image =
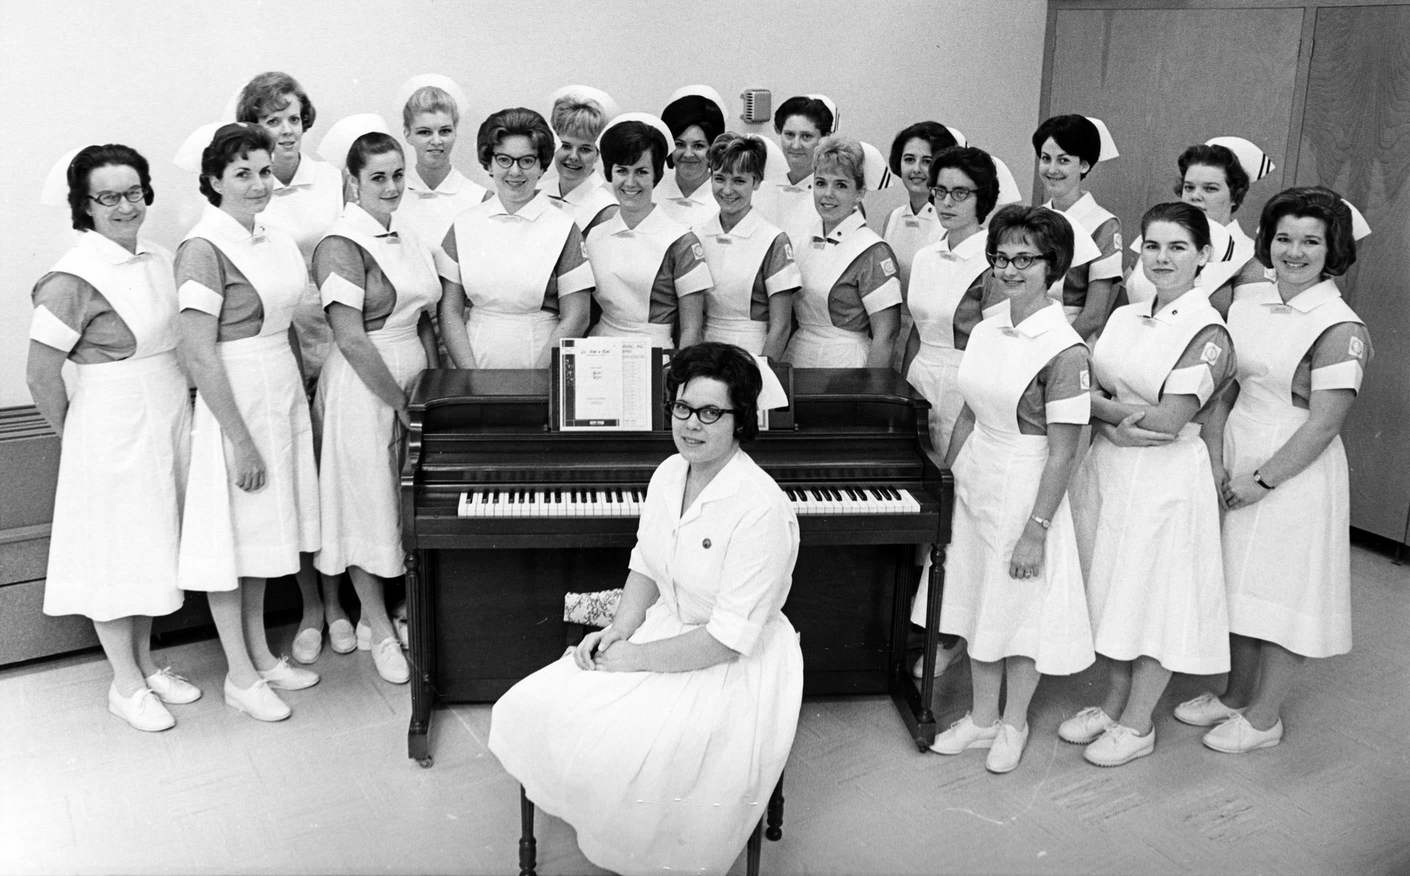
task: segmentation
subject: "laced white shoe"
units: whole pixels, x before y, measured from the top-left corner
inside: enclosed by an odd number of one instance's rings
[[[1103,767],[1116,767],[1153,753],[1155,746],[1155,736],[1154,727],[1144,736],[1138,735],[1134,729],[1114,722],[1094,741],[1085,748],[1083,758],[1090,763]]]
[[[151,689],[144,687],[126,697],[119,694],[115,683],[110,686],[108,693],[108,708],[111,714],[122,719],[136,730],[147,732],[158,732],[171,728],[177,722]]]
[[[271,688],[290,691],[305,689],[316,685],[320,679],[319,675],[313,671],[299,668],[292,665],[287,657],[281,657],[277,664],[268,670],[258,670],[258,674],[267,682]]]
[[[950,728],[937,735],[929,749],[937,754],[954,755],[969,749],[986,749],[991,746],[998,731],[999,721],[988,727],[981,727],[973,721],[970,713],[966,713],[960,720],[953,723]]]
[[[373,661],[379,675],[388,683],[401,684],[409,681],[410,674],[408,664],[403,654],[400,643],[395,636],[388,636],[371,648]]]
[[[1072,717],[1061,722],[1058,729],[1058,737],[1068,743],[1085,745],[1094,741],[1108,728],[1117,723],[1098,706],[1084,708]]]
[[[992,773],[1001,774],[1009,772],[1016,768],[1021,758],[1029,736],[1029,728],[1026,724],[1021,730],[1001,721],[997,726],[997,732],[990,748],[985,765],[987,770]]]
[[[202,690],[182,676],[173,672],[168,666],[145,678],[146,685],[164,704],[189,704],[199,699],[202,695]]]
[[[1242,711],[1225,705],[1219,697],[1210,692],[1205,692],[1192,699],[1181,703],[1174,709],[1174,717],[1183,723],[1194,726],[1211,727],[1222,723]]]
[[[316,661],[322,649],[322,630],[310,627],[299,630],[292,643],[291,652],[293,659],[302,664],[310,664]]]
[[[1205,734],[1202,741],[1205,746],[1213,750],[1225,753],[1240,754],[1259,749],[1278,745],[1281,741],[1284,730],[1281,718],[1268,730],[1257,730],[1241,713],[1234,716]]]
[[[269,683],[262,678],[246,689],[237,688],[227,675],[224,683],[223,694],[227,705],[260,721],[275,722],[287,719],[291,714],[291,709],[270,687]]]

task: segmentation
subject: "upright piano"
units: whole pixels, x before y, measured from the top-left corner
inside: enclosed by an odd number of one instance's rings
[[[407,573],[412,704],[407,753],[424,766],[432,764],[429,736],[435,703],[493,701],[520,679],[559,657],[569,643],[563,595],[622,587],[637,526],[636,507],[656,466],[675,451],[668,425],[653,432],[600,434],[550,430],[548,371],[488,370],[428,370],[413,391],[399,488]],[[765,430],[744,448],[789,494],[799,515],[800,550],[784,612],[801,635],[805,695],[890,694],[917,748],[924,751],[937,732],[930,699],[944,547],[948,542],[954,482],[930,459],[926,402],[890,369],[801,369],[793,371],[791,406],[779,420],[790,427]],[[917,688],[910,675],[906,652],[909,606],[918,579],[920,546],[933,546],[924,676]]]

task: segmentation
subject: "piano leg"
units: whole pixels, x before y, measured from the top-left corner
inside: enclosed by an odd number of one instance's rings
[[[432,628],[433,608],[431,604],[430,571],[421,569],[419,560],[429,559],[425,553],[418,551],[408,551],[406,555],[406,579],[411,675],[412,715],[408,730],[408,755],[424,768],[431,767],[433,760],[430,752],[429,737],[432,713],[434,706],[434,636]]]
[[[911,589],[898,580],[893,617],[891,649],[891,692],[893,700],[919,751],[925,752],[934,740],[938,730],[932,704],[935,681],[935,652],[939,637],[938,626],[943,575],[944,547],[938,541],[932,548],[930,577],[926,613],[926,626],[923,656],[923,674],[918,690],[910,676],[905,649],[908,627],[907,603]],[[898,565],[898,578],[912,565]]]

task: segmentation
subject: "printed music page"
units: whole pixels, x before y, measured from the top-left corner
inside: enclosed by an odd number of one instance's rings
[[[559,359],[560,429],[567,431],[651,431],[652,379],[651,375],[652,349],[650,340],[642,338],[589,338],[585,339],[566,339],[561,342]]]

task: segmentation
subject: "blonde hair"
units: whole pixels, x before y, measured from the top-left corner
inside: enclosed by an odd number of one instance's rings
[[[831,135],[823,139],[818,146],[814,155],[813,170],[815,174],[822,170],[836,168],[852,178],[859,189],[865,190],[866,186],[864,171],[865,154],[859,141],[845,136]]]
[[[428,85],[419,88],[410,95],[403,108],[403,124],[406,129],[410,130],[414,118],[417,114],[429,112],[447,112],[451,117],[453,126],[459,127],[459,109],[454,98],[446,91],[436,86]]]

